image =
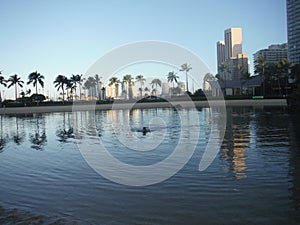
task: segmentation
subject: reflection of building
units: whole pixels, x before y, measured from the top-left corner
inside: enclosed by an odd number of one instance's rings
[[[236,179],[246,178],[246,173],[247,167],[246,160],[245,149],[249,148],[250,136],[251,138],[249,127],[244,123],[249,124],[250,122],[250,115],[248,118],[246,117],[247,113],[245,108],[229,108],[227,115],[227,125],[223,145],[221,149],[221,157],[228,162],[228,171],[233,171]]]
[[[300,64],[300,12],[300,1],[298,0],[288,0],[286,1],[287,15],[287,22],[288,42],[288,52],[289,60],[292,64],[292,65],[296,64]]]
[[[262,49],[253,54],[254,63],[258,58],[259,56],[263,56],[265,61],[265,62],[272,63],[279,62],[283,60],[288,58],[287,53],[288,55],[288,48],[286,43],[284,44],[269,45],[268,49]]]

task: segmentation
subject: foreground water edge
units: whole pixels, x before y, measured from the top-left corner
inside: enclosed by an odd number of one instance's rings
[[[91,169],[83,159],[77,147],[73,121],[73,114],[68,112],[11,116],[7,115],[1,116],[1,142],[0,155],[1,167],[0,186],[1,190],[0,197],[0,223],[5,224],[20,222],[33,224],[37,221],[46,224],[56,223],[67,224],[71,223],[86,224],[135,224],[139,223],[154,224],[266,224],[299,224],[300,190],[299,169],[300,159],[299,153],[300,145],[299,118],[286,112],[285,107],[263,106],[227,107],[227,128],[221,150],[211,166],[205,172],[199,172],[197,168],[203,152],[203,148],[209,137],[209,117],[210,113],[208,108],[198,108],[201,121],[201,130],[198,148],[186,166],[171,178],[161,183],[145,187],[132,187],[116,184],[100,176]],[[95,113],[81,112],[77,115],[83,122],[80,132],[82,140],[90,138],[94,139],[94,135],[87,125],[93,121],[97,121],[97,134],[106,144],[114,156],[128,163],[148,164],[161,160],[169,154],[180,132],[180,119],[174,110],[167,108],[154,109],[112,110],[99,111]],[[107,121],[113,121],[117,124],[123,121],[124,116],[128,116],[132,124],[139,125],[157,115],[166,121],[164,141],[157,151],[149,151],[144,155],[133,152],[118,143],[118,135],[134,138],[118,129],[114,129]],[[134,133],[141,140],[152,137],[157,134],[146,136]]]

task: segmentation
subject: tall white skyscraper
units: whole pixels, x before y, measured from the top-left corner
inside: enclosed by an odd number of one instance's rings
[[[248,62],[248,58],[247,54],[243,54],[242,49],[242,28],[229,28],[224,31],[224,41],[217,41],[217,59],[218,73],[223,79],[228,80],[232,80],[232,79],[236,80],[240,79],[241,71],[237,67],[243,67],[243,73],[247,73],[249,69]],[[222,68],[219,66],[223,63]]]
[[[230,29],[226,29],[224,33],[225,43],[225,61],[231,58],[231,57],[235,57],[239,54],[242,54],[242,29],[240,28],[228,28]]]

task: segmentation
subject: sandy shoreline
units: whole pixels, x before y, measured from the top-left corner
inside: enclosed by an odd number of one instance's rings
[[[174,102],[173,105],[169,102],[137,103],[120,103],[110,104],[88,105],[80,105],[74,104],[76,105],[60,106],[49,106],[27,107],[18,107],[0,108],[0,115],[7,114],[20,114],[41,113],[58,112],[62,112],[81,111],[99,110],[122,109],[139,108],[143,109],[150,108],[167,108],[179,105],[183,107],[190,107],[192,103],[199,107],[207,107],[209,106],[207,101],[196,101],[194,102]],[[287,103],[285,99],[259,99],[255,100],[226,100],[226,106],[287,106]],[[215,100],[209,103],[216,106],[223,104],[223,102],[221,101]]]

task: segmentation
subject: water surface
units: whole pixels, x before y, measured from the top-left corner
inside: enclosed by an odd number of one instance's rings
[[[12,116],[5,115],[0,117],[0,224],[22,223],[27,224],[203,224],[300,224],[300,202],[300,138],[299,117],[290,115],[282,107],[229,107],[227,113],[227,127],[223,144],[216,158],[207,170],[200,172],[198,168],[202,155],[209,138],[211,118],[219,115],[212,115],[208,108],[199,109],[199,140],[194,154],[189,162],[175,175],[163,182],[145,187],[132,187],[115,183],[104,178],[94,171],[83,158],[75,141],[91,140],[96,149],[99,137],[113,156],[121,161],[135,165],[150,165],[164,159],[170,155],[177,144],[182,131],[185,140],[189,140],[189,126],[193,126],[193,118],[187,127],[182,128],[181,118],[175,109],[158,109],[114,110],[91,112],[37,114]],[[138,147],[139,140],[146,141],[155,138],[161,144],[154,150],[136,151],[123,144],[118,140],[129,140]],[[135,130],[150,123],[153,131],[145,135]],[[182,109],[182,114],[188,117],[192,113],[188,110]]]

